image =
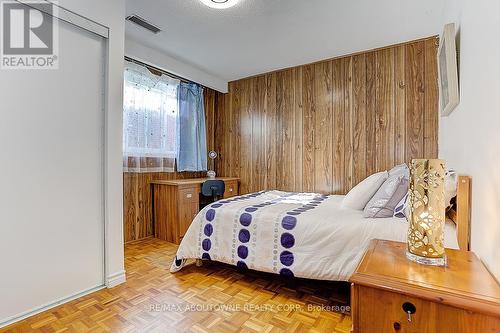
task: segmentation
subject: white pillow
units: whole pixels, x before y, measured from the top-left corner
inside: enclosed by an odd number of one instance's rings
[[[401,164],[394,167],[390,170],[388,171],[389,177],[400,176],[405,176],[403,177],[409,180],[410,176],[410,172],[408,166],[405,164]]]
[[[388,174],[387,170],[382,172],[376,173],[366,178],[347,193],[343,200],[342,207],[347,208],[359,210],[363,210],[367,204],[381,186],[388,178]]]

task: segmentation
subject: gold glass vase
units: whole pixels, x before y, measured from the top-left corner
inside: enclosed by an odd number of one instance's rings
[[[446,256],[444,246],[445,206],[444,199],[444,161],[437,159],[414,159],[411,164],[410,173],[409,203],[410,207],[409,226],[407,244],[407,258],[413,261],[423,264],[441,266],[446,265]]]

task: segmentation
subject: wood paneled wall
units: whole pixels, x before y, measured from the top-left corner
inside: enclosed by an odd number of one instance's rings
[[[369,174],[415,158],[437,156],[438,112],[437,66],[436,61],[437,37],[427,39],[278,71],[229,83],[229,93],[222,94],[209,89],[205,89],[205,104],[207,123],[207,148],[217,150],[221,156],[216,160],[216,172],[222,176],[237,176],[241,178],[240,194],[266,189],[277,189],[293,191],[312,191],[326,193],[345,193]],[[150,180],[202,177],[205,173],[124,173],[124,236],[126,242],[153,236],[150,185]]]
[[[215,120],[215,147],[221,156],[216,162],[216,169],[220,175],[241,177],[241,193],[270,189],[332,193],[345,193],[368,175],[380,170],[386,170],[399,163],[407,162],[414,158],[432,158],[437,156],[438,118],[438,97],[436,56],[438,41],[436,37],[431,38],[274,72],[230,83],[229,94],[217,94]]]
[[[191,172],[173,173],[130,173],[128,172],[123,174],[124,193],[124,236],[125,242],[128,242],[148,237],[153,236],[152,221],[150,181],[154,180],[163,180],[189,178],[200,177],[206,176],[206,173],[195,173]],[[205,96],[205,108],[207,132],[207,142],[208,150],[214,149],[214,136],[216,91],[207,88],[204,92]]]

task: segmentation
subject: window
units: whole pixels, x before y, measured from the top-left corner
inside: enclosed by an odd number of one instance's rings
[[[124,166],[125,171],[142,172],[174,171],[176,152],[178,105],[177,93],[180,80],[173,79],[165,75],[159,76],[150,73],[147,68],[127,62],[125,73],[124,95],[123,132]]]

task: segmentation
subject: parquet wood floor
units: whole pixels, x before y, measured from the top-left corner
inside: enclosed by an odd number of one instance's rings
[[[344,306],[348,304],[349,286],[345,283],[324,282],[282,278],[274,275],[254,272],[242,272],[230,266],[217,263],[208,263],[202,267],[188,266],[176,274],[169,273],[169,266],[178,246],[156,239],[148,239],[125,245],[127,282],[112,289],[104,289],[34,316],[0,330],[4,332],[178,332],[349,332],[351,327],[350,315],[334,312],[322,306]]]

